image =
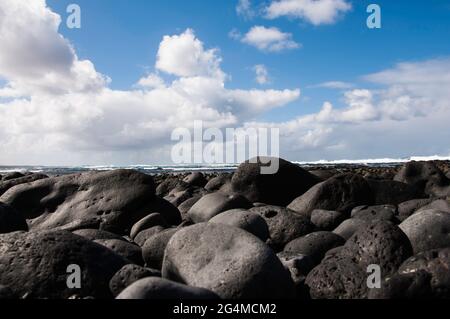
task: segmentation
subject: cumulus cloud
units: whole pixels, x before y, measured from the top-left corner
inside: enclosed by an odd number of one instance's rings
[[[218,55],[218,49],[213,49],[205,50],[203,44],[195,35],[193,29],[188,29],[180,35],[165,36],[160,44],[157,56],[156,68],[167,73],[181,77],[204,76],[222,77],[225,75],[220,68],[221,59]]]
[[[450,59],[436,59],[428,61],[401,63],[390,69],[362,77],[381,88],[375,89],[359,89],[343,92],[343,106],[336,106],[326,101],[319,112],[306,115],[281,123],[262,123],[248,122],[246,126],[264,126],[280,128],[282,139],[282,147],[285,156],[297,160],[320,160],[375,158],[386,157],[400,158],[421,155],[450,154],[448,143],[450,132],[447,127],[450,116],[450,91],[446,88],[450,87]]]
[[[108,82],[108,78],[98,73],[91,62],[87,60],[79,60],[71,44],[58,33],[58,28],[61,21],[60,17],[45,6],[45,0],[40,0],[23,2],[12,0],[3,0],[0,5],[0,75],[9,81],[9,85],[0,92],[4,96],[25,96],[35,93],[64,94],[74,92],[85,92],[98,90]]]
[[[302,46],[293,40],[292,39],[292,34],[283,32],[276,27],[272,27],[268,28],[263,26],[253,26],[241,39],[242,42],[247,44],[253,46],[262,51],[271,52],[278,52],[286,50],[296,49]]]
[[[253,69],[255,73],[255,79],[258,84],[263,85],[270,83],[269,74],[267,69],[265,65],[258,64],[253,67]]]
[[[0,2],[0,76],[6,80],[0,91],[0,164],[88,164],[155,163],[168,162],[170,158],[170,135],[174,128],[191,126],[195,120],[203,120],[206,127],[234,127],[266,111],[285,105],[298,99],[300,95],[300,90],[253,90],[227,89],[226,84],[228,78],[220,66],[221,58],[217,49],[207,49],[190,28],[178,35],[165,36],[160,43],[155,69],[176,77],[168,84],[157,73],[151,73],[139,80],[135,88],[130,90],[113,90],[108,87],[107,77],[98,73],[90,60],[79,60],[71,43],[57,32],[61,22],[60,17],[49,9],[43,0],[29,1],[4,0]]]
[[[270,3],[266,10],[266,17],[270,19],[278,18],[284,16],[302,19],[314,25],[331,24],[335,23],[339,16],[349,11],[352,7],[348,0],[275,0]]]

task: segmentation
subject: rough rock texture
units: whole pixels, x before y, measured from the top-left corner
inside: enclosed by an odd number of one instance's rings
[[[206,223],[194,225],[183,229],[174,235],[167,246],[162,272],[163,277],[191,285],[208,289],[225,299],[250,298],[290,298],[294,296],[294,286],[289,274],[272,250],[256,237],[241,229],[219,224]]]
[[[313,231],[314,230],[314,226],[307,217],[296,214],[295,212],[286,208],[275,206],[262,206],[258,207],[254,207],[248,211],[258,214],[264,218],[269,228],[270,237],[268,244],[278,251],[282,250],[286,244],[295,239],[305,235]]]
[[[163,205],[155,196],[155,188],[152,177],[130,170],[119,170],[106,172],[95,172],[43,179],[32,183],[19,185],[6,192],[0,199],[15,208],[30,220],[31,229],[50,229],[68,224],[77,220],[88,220],[94,218],[101,218],[100,228],[125,233],[130,230],[132,225],[150,212]],[[166,210],[160,212],[169,223],[179,223],[181,219],[178,211]]]
[[[141,279],[149,277],[161,277],[160,271],[148,268],[145,268],[138,265],[128,264],[121,268],[111,279],[109,283],[109,286],[113,296],[117,296],[126,288],[135,282]]]
[[[423,207],[433,202],[433,199],[429,198],[430,199],[415,199],[401,203],[398,207],[398,218],[400,221],[404,221],[422,207]]]
[[[116,299],[149,300],[168,300],[166,299],[175,300],[211,300],[218,299],[217,295],[210,291],[205,289],[192,287],[160,278],[153,277],[141,279],[133,283],[119,294]]]
[[[106,248],[69,232],[63,231],[51,232],[15,233],[0,235],[0,284],[6,284],[19,296],[27,295],[34,298],[67,298],[72,296],[75,292],[68,288],[66,282],[68,276],[67,267],[72,264],[80,265],[82,274],[82,288],[75,291],[81,297],[107,298],[111,296],[108,285],[113,275],[128,262],[128,261]]]
[[[73,232],[74,234],[85,238],[92,241],[98,240],[109,239],[124,240],[124,238],[116,234],[101,230],[95,229],[82,229],[74,231]]]
[[[210,220],[209,222],[214,223],[223,224],[240,228],[245,230],[259,238],[264,242],[268,239],[270,235],[268,226],[265,220],[259,214],[239,209],[235,209],[220,214]]]
[[[158,233],[152,236],[146,240],[142,248],[142,255],[147,267],[158,269],[162,269],[163,258],[164,260],[165,249],[168,243],[173,236],[179,229],[175,228],[171,228]]]
[[[204,196],[192,206],[188,213],[189,219],[196,223],[206,222],[215,216],[223,212],[233,209],[242,208],[246,209],[251,207],[251,203],[244,197],[240,195],[235,194],[231,195],[224,194],[220,192],[209,194]]]
[[[373,195],[374,200],[373,205],[397,205],[403,202],[414,199],[426,197],[422,190],[415,185],[411,185],[397,181],[387,180],[373,180],[369,179],[368,182],[371,188]]]
[[[389,222],[380,220],[377,220],[372,222],[367,226],[360,229],[346,242],[341,253],[355,260],[364,270],[370,265],[375,264],[381,267],[383,277],[394,273],[405,260],[413,255],[412,247],[407,236],[402,232],[400,228]]]
[[[18,231],[28,231],[28,226],[24,217],[17,211],[8,205],[4,204],[0,202],[0,234],[8,233]]]
[[[306,216],[310,217],[312,212],[316,209],[340,211],[349,213],[355,207],[363,205],[369,205],[373,203],[373,197],[371,193],[371,189],[369,183],[363,178],[358,175],[350,174],[343,174],[332,178],[313,187],[307,192],[293,201],[288,207],[288,208]]]
[[[434,163],[428,162],[410,162],[405,165],[393,179],[397,181],[412,185],[425,192],[426,194],[434,196],[446,196],[450,195],[450,181]]]
[[[368,222],[368,221],[361,219],[350,218],[341,223],[333,232],[347,240],[353,236],[360,228],[367,226]]]
[[[366,220],[364,221],[383,220],[390,221],[397,224],[400,223],[396,216],[398,215],[397,207],[392,205],[381,205],[379,206],[364,206],[358,207],[353,210],[351,214],[352,218]]]
[[[450,213],[438,211],[439,210],[426,210],[424,211],[420,211],[410,217],[400,224],[400,227],[408,237],[413,247],[415,254],[429,250],[441,248],[445,248],[450,246]]]
[[[333,230],[341,224],[346,218],[346,214],[342,212],[322,210],[314,210],[311,214],[311,221],[319,230],[329,231]]]
[[[123,240],[111,239],[98,239],[94,241],[103,246],[104,246],[113,251],[117,254],[128,260],[132,263],[139,265],[143,265],[144,263],[142,256],[142,249],[137,245]]]
[[[304,193],[319,181],[317,177],[313,175],[296,165],[281,159],[279,159],[279,171],[274,174],[261,174],[261,168],[265,166],[259,160],[257,164],[248,161],[240,165],[238,169],[234,174],[232,180],[232,190],[245,196],[250,202],[262,202],[267,204],[284,206],[288,204],[294,199]],[[264,163],[274,159],[268,158],[262,158]]]

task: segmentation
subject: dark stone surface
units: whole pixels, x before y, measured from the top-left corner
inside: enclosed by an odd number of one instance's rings
[[[28,226],[24,217],[20,213],[10,206],[0,202],[0,234],[8,233],[18,231],[28,231]]]
[[[293,211],[286,208],[275,206],[261,206],[252,208],[248,211],[258,214],[264,218],[269,228],[270,238],[268,242],[270,246],[274,248],[277,252],[283,250],[284,246],[291,241],[314,231],[314,225],[310,222],[308,218],[297,214]]]
[[[415,254],[429,250],[441,248],[445,248],[450,246],[450,213],[433,210],[424,210],[416,213],[400,224],[400,227],[408,237],[413,247]]]
[[[66,231],[51,232],[13,233],[0,236],[0,284],[6,284],[19,296],[27,295],[33,298],[67,298],[73,295],[74,291],[68,288],[66,282],[68,276],[67,267],[72,264],[80,265],[82,275],[82,282],[81,289],[76,290],[76,294],[83,297],[107,298],[111,296],[108,284],[113,275],[129,261],[100,245]]]
[[[268,226],[265,220],[259,214],[240,209],[235,209],[220,214],[211,219],[209,222],[214,223],[223,224],[240,228],[247,231],[252,234],[259,238],[264,242],[268,240],[270,235]]]
[[[163,277],[197,287],[209,289],[225,299],[252,298],[270,298],[274,299],[285,298],[290,298],[294,296],[294,285],[288,271],[284,267],[272,250],[256,237],[241,229],[219,224],[205,223],[191,226],[178,231],[172,238],[167,246],[162,272]]]
[[[369,184],[365,179],[358,175],[350,174],[343,174],[332,178],[313,187],[307,192],[293,201],[288,207],[289,208],[303,215],[310,217],[312,212],[317,209],[339,211],[349,213],[355,207],[363,205],[369,205],[373,203],[373,198]]]
[[[320,180],[315,176],[296,165],[282,159],[279,159],[279,171],[275,174],[261,174],[261,168],[265,166],[259,161],[255,163],[246,162],[240,165],[238,169],[233,176],[232,181],[232,190],[243,195],[251,202],[261,202],[272,205],[279,205],[284,206],[288,204],[297,197],[303,194]],[[263,158],[263,162],[268,162],[272,158]]]
[[[153,300],[209,300],[219,299],[217,295],[210,291],[205,289],[192,287],[164,279],[153,277],[138,280],[121,292],[116,299],[146,300],[144,299]]]
[[[348,214],[342,212],[322,210],[314,210],[311,214],[311,221],[318,229],[326,231],[332,231],[342,223],[348,216]]]
[[[146,240],[142,248],[142,255],[144,259],[146,266],[152,268],[161,269],[164,257],[166,247],[168,243],[172,237],[179,229],[175,228],[171,228],[158,233],[152,236]]]
[[[157,270],[143,267],[138,265],[128,264],[121,268],[111,279],[109,283],[109,286],[113,296],[117,296],[126,288],[135,282],[141,279],[149,277],[161,277],[161,272]]]

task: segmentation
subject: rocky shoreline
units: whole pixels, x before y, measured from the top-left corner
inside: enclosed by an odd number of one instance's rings
[[[0,175],[0,299],[37,298],[64,299],[70,298],[127,299],[311,299],[344,299],[450,298],[450,162],[411,162],[401,166],[375,167],[352,165],[302,167],[280,159],[280,170],[274,175],[260,175],[261,164],[243,163],[235,172],[181,173],[168,173],[151,176],[132,170],[94,171],[84,173],[49,177],[44,174],[14,172]],[[369,268],[377,266],[381,280],[379,288],[368,286]],[[72,287],[68,282],[75,275],[67,271],[70,265],[78,266],[80,271],[80,286]]]

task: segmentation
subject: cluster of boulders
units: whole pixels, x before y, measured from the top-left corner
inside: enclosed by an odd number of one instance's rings
[[[234,173],[204,174],[200,172],[151,176],[132,170],[118,170],[49,177],[41,174],[12,173],[0,176],[0,299],[15,298],[103,298],[132,299],[228,299],[414,298],[450,298],[450,183],[447,164],[428,162],[411,162],[400,168],[316,169],[308,171],[295,164],[280,159],[278,173],[268,175],[261,174],[261,161],[244,162]],[[75,274],[68,270],[70,265],[76,265],[80,271],[79,285],[74,287],[68,283]],[[371,286],[368,280],[374,265],[379,269],[379,282]]]

